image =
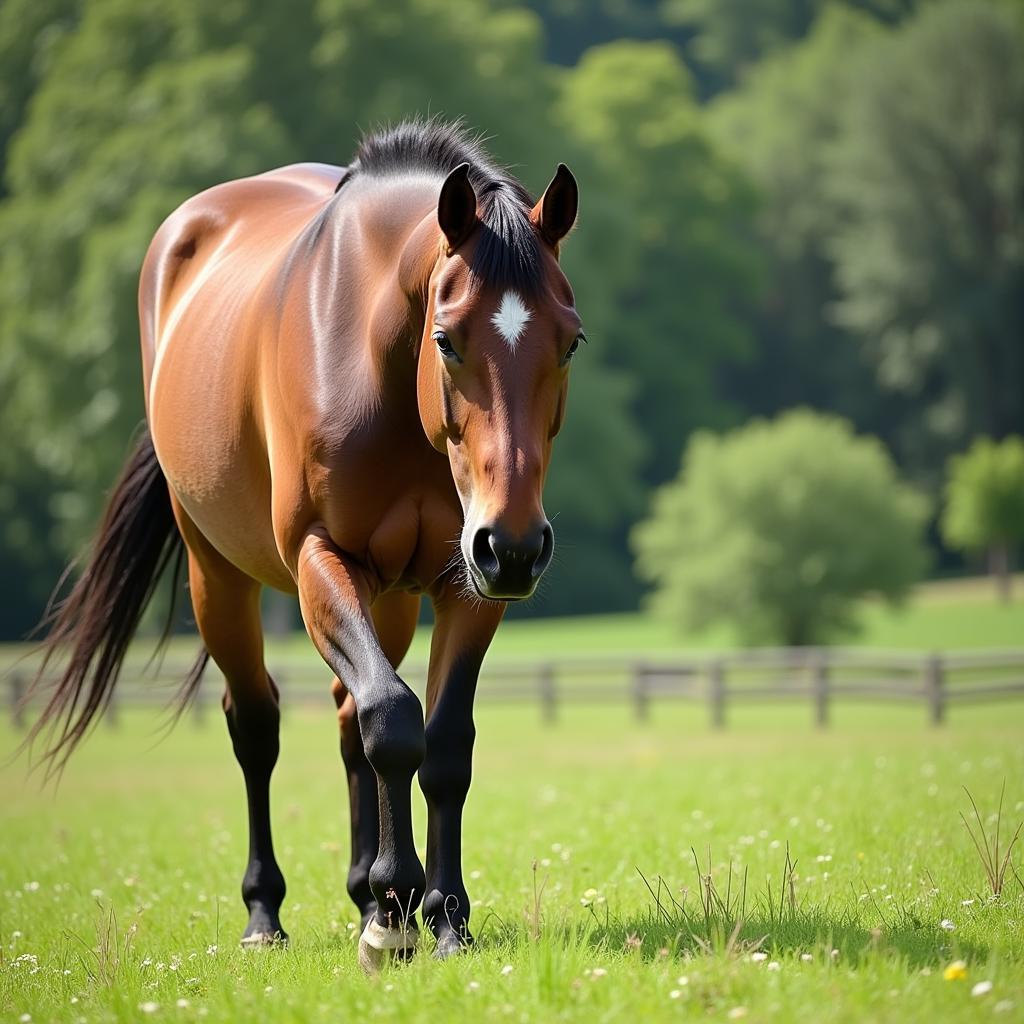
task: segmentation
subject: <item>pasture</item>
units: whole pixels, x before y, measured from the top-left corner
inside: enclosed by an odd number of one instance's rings
[[[4,768],[0,865],[0,1018],[32,1021],[237,1020],[257,1021],[438,1020],[580,1021],[710,1019],[855,1021],[1017,1019],[1024,1008],[1024,886],[1008,872],[1002,898],[990,899],[983,869],[958,813],[971,810],[963,786],[975,794],[986,820],[1006,780],[1003,833],[1024,816],[1024,714],[1019,705],[955,710],[944,729],[927,730],[918,711],[871,706],[841,708],[830,733],[813,733],[799,708],[738,709],[727,734],[709,734],[700,711],[661,706],[646,726],[635,725],[622,708],[572,708],[555,728],[538,726],[535,708],[482,708],[463,848],[478,946],[465,957],[434,963],[427,937],[415,962],[367,980],[355,964],[358,918],[344,891],[348,838],[333,708],[325,691],[323,708],[286,712],[273,796],[278,855],[290,886],[281,918],[293,937],[290,949],[243,953],[236,945],[246,917],[237,891],[246,856],[242,783],[225,731],[212,714],[201,727],[188,721],[159,741],[159,718],[132,711],[117,730],[102,728],[73,759],[56,794],[26,779],[23,760]],[[423,808],[418,794],[414,806],[418,844],[423,842]],[[4,731],[0,751],[12,750],[16,736]]]
[[[848,641],[853,644],[879,648],[947,649],[1019,646],[1024,640],[1024,599],[1004,605],[996,601],[993,581],[985,576],[929,582],[915,588],[912,598],[900,608],[873,601],[862,601],[858,617],[862,631]],[[504,621],[491,646],[489,662],[586,654],[647,655],[676,653],[697,649],[733,648],[738,638],[727,629],[715,629],[693,635],[641,613]],[[304,633],[296,633],[286,638],[272,638],[268,644],[271,654],[317,657]],[[406,660],[425,663],[429,647],[430,628],[420,627]],[[1017,596],[1024,595],[1024,573],[1014,578]],[[195,643],[185,643],[181,656],[191,655]],[[543,590],[537,600],[543,609]]]

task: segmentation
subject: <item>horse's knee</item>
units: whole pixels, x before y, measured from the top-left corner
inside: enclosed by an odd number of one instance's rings
[[[368,761],[381,778],[406,772],[411,776],[419,767],[425,755],[425,742],[422,707],[418,698],[396,675],[365,690],[357,704],[358,727],[364,751]]]
[[[425,727],[426,756],[419,772],[420,786],[428,801],[435,804],[445,801],[464,801],[470,787],[472,771],[472,751],[475,739],[475,729],[472,719],[459,721],[434,719]]]

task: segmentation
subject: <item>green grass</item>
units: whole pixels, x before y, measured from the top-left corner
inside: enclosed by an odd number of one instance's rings
[[[879,602],[865,601],[860,611],[861,632],[849,639],[849,643],[865,647],[925,650],[951,650],[969,648],[1024,646],[1024,574],[1016,578],[1018,601],[1004,605],[997,602],[993,582],[985,577],[933,582],[919,586],[905,606],[895,609]],[[736,632],[723,628],[692,635],[640,612],[608,615],[510,620],[503,623],[489,651],[489,663],[579,655],[645,656],[739,647]],[[268,658],[318,658],[305,633],[298,631],[287,637],[268,637]],[[418,630],[406,662],[426,664],[429,649],[430,627],[426,625]],[[177,661],[190,661],[197,643],[193,637],[177,637],[171,645]],[[0,668],[28,650],[27,645],[0,645]],[[151,651],[153,640],[139,640],[139,651],[145,657]]]
[[[864,601],[860,612],[861,632],[848,641],[855,645],[880,648],[944,649],[1021,646],[1024,642],[1024,575],[1016,579],[1018,601],[1004,605],[997,602],[993,581],[984,577],[932,582],[919,587],[903,607],[893,608],[877,601]],[[736,632],[723,628],[691,635],[642,613],[506,621],[497,634],[489,656],[491,661],[527,660],[571,654],[644,655],[738,647]],[[288,638],[271,640],[271,651],[293,655],[309,653],[309,642],[303,633]],[[419,629],[408,660],[425,663],[429,647],[429,628]]]
[[[465,863],[479,945],[465,957],[440,964],[421,954],[412,964],[366,980],[356,967],[355,912],[344,892],[347,837],[332,707],[326,693],[323,709],[287,713],[274,792],[277,847],[290,889],[282,917],[293,938],[289,950],[245,954],[235,947],[245,919],[238,892],[246,844],[241,780],[220,722],[186,723],[154,746],[155,718],[126,714],[118,731],[102,728],[72,762],[56,795],[25,782],[23,762],[0,774],[0,1019],[46,1021],[261,1021],[430,1020],[588,1021],[709,1019],[864,1021],[1019,1019],[1024,1006],[1024,889],[1011,878],[1001,900],[987,900],[984,872],[958,815],[969,808],[962,786],[969,786],[987,815],[1007,779],[1006,818],[1024,818],[1024,717],[1018,707],[956,709],[944,730],[926,730],[918,710],[841,706],[835,731],[814,734],[805,725],[805,709],[738,707],[726,734],[708,734],[699,711],[659,705],[649,726],[634,726],[623,709],[569,708],[556,728],[537,726],[535,709],[485,709],[480,713],[475,782],[466,813]],[[712,882],[725,901],[732,863],[731,910],[715,907],[706,921],[691,848],[713,861]],[[783,882],[787,842],[796,863],[792,906]],[[958,958],[967,962],[965,980],[944,981],[943,969]],[[662,890],[660,912],[636,869]],[[744,913],[737,894],[744,871],[748,882]],[[973,985],[990,980],[990,993],[972,997]],[[423,840],[423,812],[417,802],[417,835]],[[4,732],[0,752],[14,743]]]

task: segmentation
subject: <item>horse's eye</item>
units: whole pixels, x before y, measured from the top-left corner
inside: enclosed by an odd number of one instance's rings
[[[441,354],[447,359],[453,359],[461,363],[461,360],[447,335],[441,329],[433,332],[432,337],[436,344]]]
[[[570,362],[577,350],[581,342],[586,340],[582,334],[578,334],[563,357],[562,362],[562,366],[566,365]]]

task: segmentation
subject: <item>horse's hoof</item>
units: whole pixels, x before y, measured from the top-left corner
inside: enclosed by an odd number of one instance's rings
[[[387,928],[379,924],[374,917],[367,922],[360,938],[358,957],[360,966],[367,975],[377,974],[390,961],[407,961],[414,955],[418,942],[418,930],[414,927],[395,927]]]
[[[469,935],[463,936],[454,931],[446,931],[437,937],[436,947],[433,954],[434,959],[443,960],[467,951],[472,943],[472,939]]]
[[[289,937],[282,931],[278,930],[274,932],[256,932],[244,935],[240,941],[240,945],[242,949],[284,948],[288,945]]]

